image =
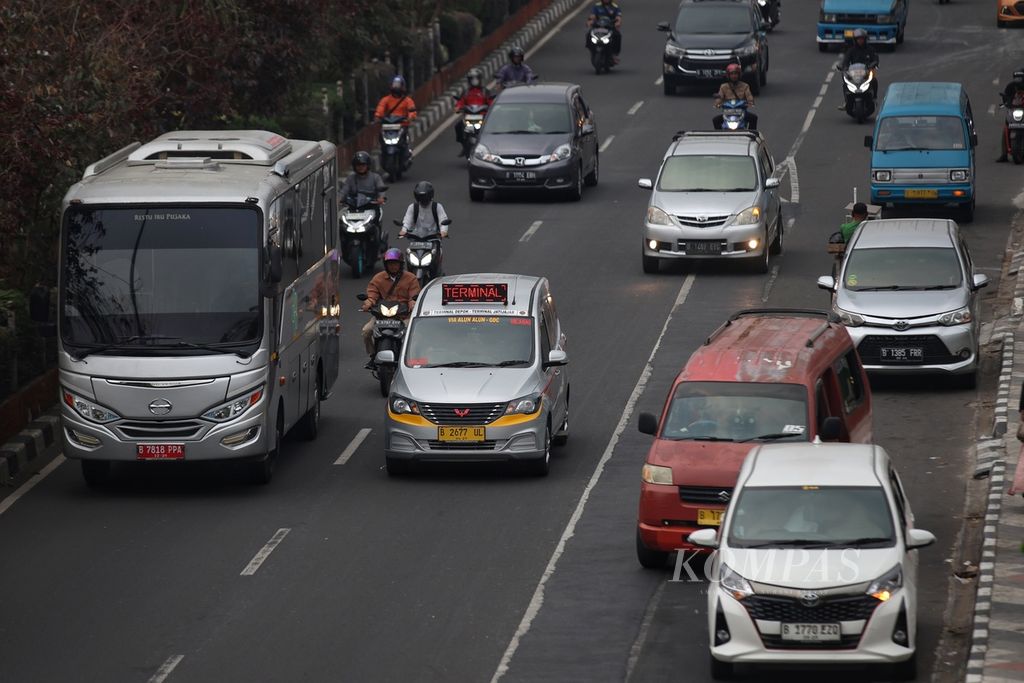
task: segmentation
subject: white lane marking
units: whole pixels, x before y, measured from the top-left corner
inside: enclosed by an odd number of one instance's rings
[[[149,680],[149,683],[163,683],[176,667],[183,659],[185,655],[172,655],[165,661]]]
[[[12,493],[0,502],[0,515],[7,511],[18,500],[39,483],[65,461],[66,459],[62,454],[58,454],[53,460]]]
[[[599,148],[599,152],[604,152],[608,148],[615,137],[615,135],[609,135],[602,143]]]
[[[998,78],[994,78],[992,82],[993,85],[998,86],[999,84],[999,80]]]
[[[799,203],[800,197],[799,177],[796,163],[794,157],[790,156],[785,159],[786,168],[790,179],[791,194],[790,192],[790,203]]]
[[[813,109],[817,109],[820,105],[823,99],[823,97],[824,96],[820,95],[816,97],[812,106]]]
[[[995,115],[996,105],[992,104],[987,108],[987,113],[990,115]]]
[[[495,683],[507,672],[512,659],[522,640],[530,629],[543,604],[546,585],[553,574],[569,540],[573,535],[591,494],[602,475],[626,426],[631,418],[637,402],[644,391],[651,375],[653,362],[675,313],[687,298],[696,277],[691,273],[684,280],[640,376],[627,401],[619,421],[567,524],[562,533],[555,549],[544,570],[518,627],[502,657],[490,682]]]
[[[771,267],[771,273],[763,289],[761,300],[762,304],[767,303],[772,288],[779,274],[779,266],[776,264]]]
[[[334,463],[336,465],[345,465],[361,444],[371,432],[371,428],[362,428],[359,431],[339,456]]]
[[[656,85],[662,85],[664,80],[663,76],[659,76],[659,78],[653,83]]]
[[[641,624],[638,634],[631,647],[626,669],[625,679],[626,683],[630,681],[641,654],[655,614],[662,597],[667,581],[659,585],[649,602],[643,618]]]
[[[826,93],[829,85],[826,81],[826,83],[823,83],[819,91],[819,96],[823,97]]]
[[[811,126],[815,115],[823,99],[820,94],[807,113],[800,132],[794,141],[784,161],[780,166],[784,166],[784,173],[788,173],[790,177],[791,191],[790,203],[799,203],[799,185],[795,161],[795,157]],[[825,78],[825,84],[830,83],[835,73],[834,68],[837,62],[834,62]]]
[[[582,2],[579,7],[568,14],[529,50],[525,54],[526,59],[529,59],[563,28],[566,24],[578,15],[582,9],[589,6],[589,2]]]
[[[812,123],[816,113],[817,109],[812,107],[807,113],[806,117],[801,129],[801,134],[806,134],[810,127]],[[821,99],[820,96],[818,99],[819,104]]]
[[[787,233],[791,233],[795,226],[795,218],[791,217],[786,219],[786,229]]]
[[[527,230],[522,236],[519,241],[524,242],[528,241],[533,235],[540,228],[543,223],[543,220],[535,220],[530,226]]]
[[[826,76],[825,81],[826,84],[830,84],[834,77],[836,72],[834,68],[837,63],[836,61],[830,69]]]
[[[245,576],[249,576],[254,575],[273,551],[290,531],[290,528],[280,528],[259,551],[242,571],[240,575]]]
[[[639,109],[643,106],[644,102],[645,101],[641,100],[632,105],[628,111],[627,110],[627,115],[631,116],[636,114]]]

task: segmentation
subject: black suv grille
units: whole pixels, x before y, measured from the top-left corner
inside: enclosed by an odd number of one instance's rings
[[[950,353],[941,340],[936,335],[867,335],[859,344],[857,349],[863,363],[873,365],[885,365],[946,364],[957,362],[958,358]],[[906,348],[911,347],[922,348],[924,354],[920,360],[904,361],[884,359],[880,356],[882,347]]]
[[[778,596],[752,595],[741,601],[751,618],[760,620],[795,623],[833,623],[843,621],[868,620],[880,602],[869,595],[847,595],[835,597],[823,597],[817,606],[811,607],[803,605],[798,599]]]
[[[420,403],[419,407],[422,415],[432,423],[444,425],[485,425],[494,421],[503,415],[508,403],[494,403],[474,404]]]
[[[679,486],[679,498],[683,503],[700,504],[727,505],[731,496],[733,489],[730,487],[697,487]]]

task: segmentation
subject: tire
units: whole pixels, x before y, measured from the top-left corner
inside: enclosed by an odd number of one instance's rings
[[[283,438],[283,415],[279,409],[274,434],[274,441],[272,447],[263,458],[248,463],[248,478],[251,483],[257,485],[265,485],[270,482],[276,469],[277,461],[279,457]]]
[[[643,542],[638,529],[636,530],[636,553],[639,564],[646,569],[660,569],[664,568],[668,560],[669,553],[664,551],[653,550],[647,547]]]
[[[768,78],[768,66],[766,65],[764,69],[760,74],[760,85],[763,86],[767,84]]]
[[[778,217],[776,238],[772,242],[770,246],[770,255],[778,255],[782,253],[784,244],[784,226],[781,213],[781,211]]]
[[[541,458],[537,458],[525,461],[524,464],[526,471],[533,476],[544,477],[548,475],[550,470],[550,463],[552,440],[550,432],[550,424],[545,430],[545,435],[544,454]]]
[[[734,676],[734,667],[731,663],[719,661],[709,654],[709,667],[712,680],[731,680]]]
[[[321,398],[323,394],[321,373],[318,368],[315,388],[314,405],[310,407],[300,420],[298,427],[298,434],[303,440],[312,441],[317,438],[319,431],[319,426],[321,414]]]
[[[411,474],[414,470],[415,463],[411,460],[393,458],[385,456],[385,468],[388,476],[402,476]]]
[[[358,279],[362,278],[366,270],[366,266],[363,255],[363,249],[359,248],[355,254],[354,253],[351,259],[352,265],[352,274],[354,279]]]
[[[911,681],[917,679],[917,651],[908,659],[892,666],[893,677],[899,681]]]
[[[829,47],[827,43],[818,43],[818,50],[823,53],[828,51]]]
[[[580,163],[577,168],[577,172],[574,176],[574,185],[567,190],[567,197],[569,201],[581,201],[583,189],[583,178],[582,163]]]
[[[472,202],[480,202],[484,201],[484,197],[485,191],[482,189],[470,187],[469,190],[469,197]]]
[[[769,272],[771,247],[772,246],[768,245],[762,249],[762,255],[754,259],[749,259],[750,263],[750,270],[755,273],[760,274],[765,274]],[[767,242],[767,229],[764,237],[764,241]]]
[[[553,436],[551,441],[552,445],[560,447],[565,445],[569,438],[569,398],[570,396],[569,389],[567,386],[566,393],[565,417],[561,427]]]
[[[663,92],[665,96],[671,96],[675,95],[676,91],[676,86],[674,82],[670,79],[666,77],[663,77]]]
[[[972,223],[974,219],[976,203],[974,198],[972,198],[971,202],[960,209],[959,214],[960,222],[965,223]]]
[[[752,94],[756,95],[760,94],[761,87],[760,76],[760,66],[759,71],[752,80],[747,82],[749,86]]]
[[[1024,133],[1018,132],[1014,139],[1011,155],[1013,162],[1018,165],[1024,162]]]
[[[595,154],[594,167],[593,171],[584,177],[584,184],[588,187],[593,187],[597,186],[599,179],[599,154]]]
[[[660,259],[643,254],[642,257],[642,266],[644,274],[656,274],[660,272]]]
[[[88,487],[95,489],[101,488],[109,481],[111,469],[111,461],[82,459],[81,464],[82,475]]]

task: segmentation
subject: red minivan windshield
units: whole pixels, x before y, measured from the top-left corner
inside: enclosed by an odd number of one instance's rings
[[[660,438],[670,440],[736,441],[788,439],[799,441],[808,441],[808,428],[807,390],[803,385],[792,384],[724,382],[682,382],[677,387],[662,427]]]

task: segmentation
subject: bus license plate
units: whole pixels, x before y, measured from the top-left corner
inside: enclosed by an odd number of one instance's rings
[[[938,199],[938,190],[932,189],[907,189],[905,192],[905,197],[909,199]]]
[[[806,642],[835,642],[841,639],[840,623],[781,623],[781,636],[783,640]]]
[[[702,509],[698,509],[698,514],[697,519],[698,525],[709,526],[718,526],[721,524],[721,520],[724,510]]]
[[[882,360],[906,362],[923,362],[923,348],[919,347],[880,347],[880,356]]]
[[[486,427],[443,426],[438,426],[438,440],[444,442],[477,442],[484,441],[486,437]]]
[[[179,460],[184,459],[185,453],[183,444],[137,444],[137,460]]]

